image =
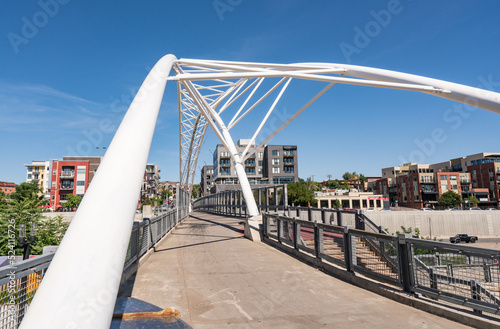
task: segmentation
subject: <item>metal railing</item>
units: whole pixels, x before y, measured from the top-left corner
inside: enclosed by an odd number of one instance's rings
[[[14,265],[6,266],[0,268],[0,329],[17,329],[21,322],[55,254],[47,254],[22,261]],[[180,222],[188,216],[189,212],[189,200],[187,192],[180,190],[177,195],[186,194],[183,201],[179,199],[179,206],[162,213],[150,219],[146,219],[143,221],[134,225],[131,234],[123,271],[123,277],[134,271],[139,261],[145,254]]]
[[[6,266],[0,268],[0,328],[5,329],[13,329],[17,328],[29,307],[35,293],[49,266],[54,254],[48,254],[25,260],[18,263]]]
[[[248,216],[247,207],[241,190],[227,190],[229,191],[224,191],[197,199],[193,204],[193,211],[205,211],[223,215],[247,217]],[[287,190],[287,184],[281,184],[279,185],[260,187],[252,187],[252,193],[259,209],[263,211],[285,212],[288,207]]]
[[[329,269],[328,264],[335,265],[346,272],[362,274],[378,281],[388,283],[410,293],[419,293],[427,297],[453,303],[479,314],[486,312],[492,315],[500,315],[500,250],[466,246],[413,238],[410,234],[389,235],[362,214],[356,214],[354,223],[362,229],[333,225],[338,222],[326,216],[327,221],[310,221],[269,213],[263,213],[263,240],[312,264]],[[329,213],[334,216],[339,214]]]

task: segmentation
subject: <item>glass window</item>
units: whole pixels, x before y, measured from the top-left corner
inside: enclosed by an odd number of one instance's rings
[[[275,165],[279,165],[280,163],[279,158],[275,159],[272,159],[272,164]]]
[[[32,179],[32,174],[28,174],[27,178],[30,179]]]
[[[55,168],[53,171],[53,175],[56,175],[57,172]]]
[[[448,189],[448,185],[446,184],[442,184],[441,187],[442,192],[446,192]]]
[[[284,172],[287,173],[294,173],[294,167],[289,167],[285,166],[284,168]]]
[[[84,186],[85,185],[85,181],[77,181],[77,186]]]
[[[52,187],[55,187],[56,186],[56,182],[54,180],[52,183]]]
[[[258,158],[262,159],[263,157],[263,152],[258,152],[257,155]]]
[[[450,180],[455,180],[456,181],[457,180],[457,176],[455,175],[451,175],[450,178]]]
[[[84,168],[80,168],[82,169],[77,169],[77,173],[80,174],[85,174],[86,173],[86,169]]]
[[[28,167],[28,171],[33,171],[33,167]]]
[[[280,154],[279,150],[272,150],[272,156],[279,156]]]
[[[263,165],[263,161],[261,160],[258,161],[258,166],[262,166]]]
[[[278,167],[273,167],[272,169],[272,173],[280,173],[280,168]]]
[[[440,175],[440,180],[442,181],[446,181],[447,180],[447,176],[445,175]]]

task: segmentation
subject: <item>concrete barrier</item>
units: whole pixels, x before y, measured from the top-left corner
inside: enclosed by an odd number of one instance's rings
[[[365,215],[378,225],[380,225],[390,233],[401,232],[401,226],[414,228],[419,228],[421,236],[442,239],[444,239],[459,233],[464,233],[481,237],[500,237],[500,211],[391,211],[384,211],[382,212],[366,212]]]

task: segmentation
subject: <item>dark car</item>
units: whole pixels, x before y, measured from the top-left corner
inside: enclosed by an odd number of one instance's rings
[[[464,242],[469,243],[475,243],[478,239],[478,237],[476,236],[469,236],[466,234],[458,234],[453,237],[450,237],[450,242],[453,243],[459,243],[463,241]]]

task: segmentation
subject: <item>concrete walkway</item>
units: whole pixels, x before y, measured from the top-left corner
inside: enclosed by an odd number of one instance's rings
[[[182,319],[195,328],[406,328],[470,328],[463,325],[395,302],[337,279],[315,269],[267,245],[252,242],[242,237],[241,219],[201,213],[194,213],[181,224],[157,247],[156,251],[138,271],[135,278],[128,282],[131,296],[162,307],[175,307],[180,311]]]

